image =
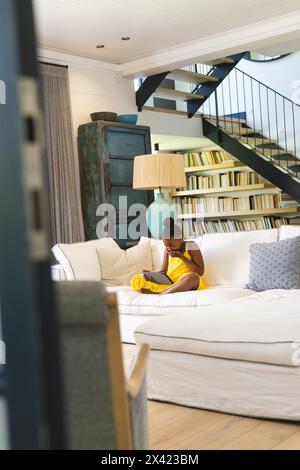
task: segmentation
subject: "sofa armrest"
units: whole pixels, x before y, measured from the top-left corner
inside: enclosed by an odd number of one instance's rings
[[[145,344],[140,347],[137,355],[129,378],[127,384],[127,388],[132,431],[133,445],[135,450],[147,450],[149,447],[148,418],[147,395],[146,369],[149,353],[149,346]]]
[[[60,264],[55,265],[51,266],[51,276],[53,281],[66,281],[67,279],[65,272],[63,268]]]

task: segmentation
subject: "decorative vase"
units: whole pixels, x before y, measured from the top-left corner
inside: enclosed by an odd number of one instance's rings
[[[176,210],[175,205],[168,201],[168,200],[162,192],[159,192],[156,197],[155,201],[148,207],[146,214],[146,218],[148,227],[153,238],[159,239],[163,238],[162,237],[164,226],[164,221],[166,218],[173,217],[175,220],[177,214]]]

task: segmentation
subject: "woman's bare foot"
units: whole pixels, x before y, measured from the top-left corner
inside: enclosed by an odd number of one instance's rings
[[[156,292],[152,292],[151,290],[145,288],[141,288],[140,291],[141,293],[146,294],[153,294],[157,295],[160,293]]]

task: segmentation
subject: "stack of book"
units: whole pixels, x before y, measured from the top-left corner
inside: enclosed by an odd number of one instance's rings
[[[234,172],[234,185],[239,186],[258,184],[262,182],[262,178],[257,173],[253,172]]]
[[[250,220],[226,220],[228,219],[220,220],[221,219],[207,221],[195,220],[183,220],[183,233],[185,238],[195,238],[201,236],[206,233],[217,233],[247,231],[258,230],[262,230],[274,228],[279,228],[283,225],[289,225],[289,219],[272,217],[261,217],[261,218]]]
[[[187,177],[187,190],[197,190],[219,188],[223,188],[249,185],[258,184],[262,181],[260,177],[257,173],[253,172],[236,172],[231,171],[224,173],[217,173],[212,175],[206,176],[201,176],[193,175]]]
[[[194,167],[206,165],[210,165],[219,164],[229,160],[233,160],[233,157],[225,151],[206,151],[204,152],[191,152],[183,154],[184,158],[185,167]]]

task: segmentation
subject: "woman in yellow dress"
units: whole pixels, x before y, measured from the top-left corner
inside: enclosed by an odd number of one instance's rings
[[[169,218],[164,222],[163,241],[165,248],[161,272],[166,273],[173,283],[172,285],[163,285],[155,283],[149,274],[149,271],[143,271],[143,273],[133,276],[131,283],[132,289],[145,294],[170,294],[172,293],[206,289],[207,287],[204,283],[202,277],[204,273],[204,263],[201,251],[195,242],[184,242],[180,226],[176,224],[173,218]]]

